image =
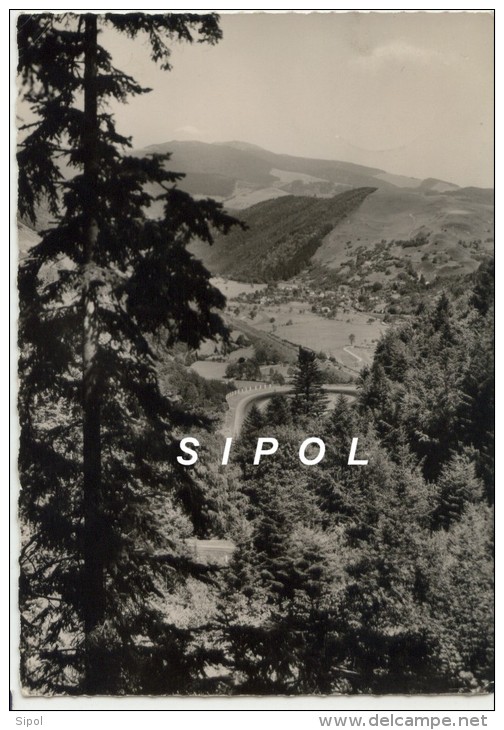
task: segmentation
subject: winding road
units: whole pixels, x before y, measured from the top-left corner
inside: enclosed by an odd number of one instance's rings
[[[292,392],[293,388],[291,385],[276,386],[266,385],[259,385],[240,390],[235,391],[227,395],[228,408],[221,431],[222,434],[227,437],[234,437],[238,436],[248,411],[252,404],[269,398],[276,393],[287,393]],[[333,384],[322,386],[325,391],[331,393],[343,394],[355,397],[357,393],[357,389],[355,385]]]

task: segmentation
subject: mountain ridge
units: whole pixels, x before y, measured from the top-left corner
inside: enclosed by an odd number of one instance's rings
[[[213,197],[234,214],[250,222],[249,231],[223,239],[218,237],[212,249],[193,241],[191,249],[213,273],[254,281],[269,281],[294,276],[304,267],[314,265],[362,279],[387,283],[391,276],[399,275],[397,259],[401,259],[418,276],[431,280],[440,273],[444,276],[469,273],[476,269],[483,257],[493,253],[493,224],[494,194],[492,189],[459,186],[433,177],[422,180],[352,163],[278,154],[245,142],[209,143],[192,140],[157,143],[131,153],[137,155],[171,153],[168,168],[186,175],[177,185],[197,197]],[[344,216],[333,215],[334,207],[342,204],[341,195],[353,201]],[[27,249],[32,245],[29,231],[20,233],[20,247]],[[363,256],[373,261],[371,274],[360,271]],[[41,208],[37,230],[51,223]],[[153,217],[162,214],[162,204],[155,205],[148,211]],[[300,230],[297,217],[301,208],[305,211]],[[384,254],[376,248],[390,243]]]
[[[303,157],[273,152],[247,142],[237,141],[212,143],[197,141],[172,140],[135,150],[134,154],[138,155],[170,153],[170,167],[183,172],[187,175],[178,185],[192,194],[216,197],[229,208],[240,210],[264,199],[290,194],[326,196],[330,197],[349,188],[370,187],[392,190],[402,190],[406,188],[419,192],[441,192],[457,190],[459,185],[432,177],[424,179],[391,173],[381,168],[338,160]]]

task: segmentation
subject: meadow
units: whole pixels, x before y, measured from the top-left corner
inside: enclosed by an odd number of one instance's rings
[[[248,293],[263,290],[266,286],[266,284],[241,282],[221,277],[212,277],[211,284],[220,290],[225,295],[228,300],[232,299],[243,293]]]
[[[353,369],[359,369],[363,365],[371,363],[377,341],[386,328],[385,324],[378,319],[372,318],[366,313],[355,312],[340,315],[333,319],[323,317],[307,309],[300,303],[289,303],[287,304],[262,308],[252,325],[260,331],[270,332],[281,338],[298,345],[304,346],[333,357],[343,364]],[[350,340],[351,334],[355,338],[352,345]]]

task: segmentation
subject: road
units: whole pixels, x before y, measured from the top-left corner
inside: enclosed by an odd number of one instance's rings
[[[228,408],[221,433],[227,437],[234,437],[239,435],[243,422],[252,403],[267,399],[277,393],[290,393],[293,389],[291,385],[276,386],[266,385],[258,385],[258,386],[236,391],[227,395]],[[355,397],[357,393],[356,386],[352,385],[336,384],[322,386],[325,391],[331,393],[343,394]]]
[[[362,358],[358,355],[350,350],[348,346],[347,346],[342,349],[347,353],[357,359],[357,361],[362,362],[363,362],[363,358]]]

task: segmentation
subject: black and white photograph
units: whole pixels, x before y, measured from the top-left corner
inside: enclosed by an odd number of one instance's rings
[[[15,629],[19,698],[152,697],[258,698],[426,696],[493,697],[494,683],[494,21],[493,11],[401,11],[15,10],[11,14],[15,84],[17,369],[16,523]]]

